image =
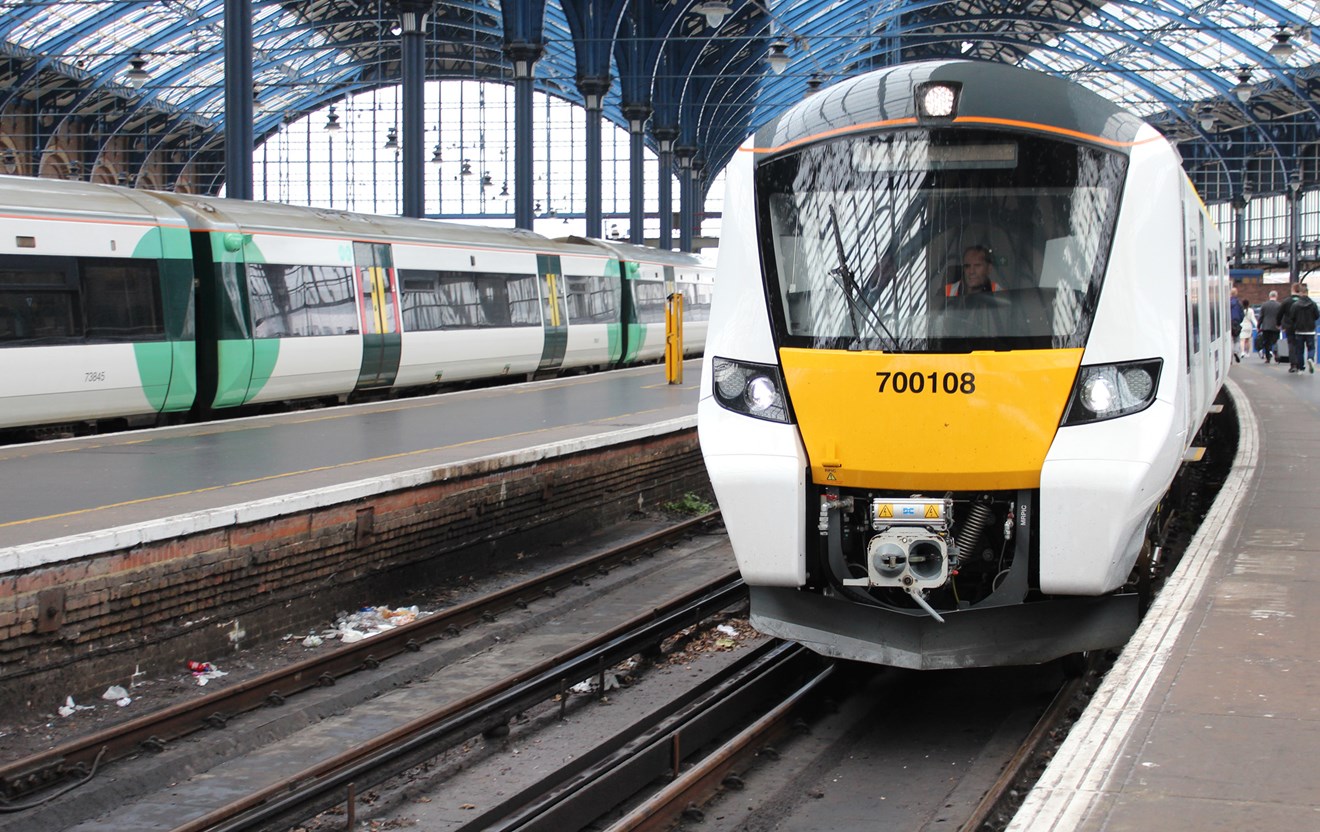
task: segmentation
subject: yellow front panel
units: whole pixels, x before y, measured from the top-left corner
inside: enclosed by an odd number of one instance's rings
[[[1081,361],[1082,349],[941,354],[899,354],[784,348],[779,351],[788,392],[810,462],[814,482],[825,485],[927,491],[1038,488],[1041,468],[1054,436]]]

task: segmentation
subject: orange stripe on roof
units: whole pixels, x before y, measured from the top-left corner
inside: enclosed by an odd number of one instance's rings
[[[1157,140],[1158,136],[1138,141],[1120,141],[1109,139],[1096,135],[1041,123],[1001,118],[968,116],[955,118],[953,123],[962,124],[985,124],[1007,126],[1058,134],[1087,140],[1114,147],[1131,147]]]
[[[1114,147],[1131,147],[1157,140],[1159,135],[1138,141],[1118,141],[1083,132],[1041,123],[1001,118],[968,116],[954,118],[954,124],[984,124],[1013,127],[1064,135]],[[918,124],[916,117],[862,123],[828,130],[773,147],[738,148],[742,152],[763,153],[772,153],[784,151],[800,145],[851,133],[896,126],[914,126]]]
[[[912,126],[917,124],[917,120],[913,117],[862,123],[832,129],[795,140],[779,146],[767,148],[738,148],[742,152],[765,153],[779,152],[799,145],[809,143],[836,136],[873,129],[905,125]]]

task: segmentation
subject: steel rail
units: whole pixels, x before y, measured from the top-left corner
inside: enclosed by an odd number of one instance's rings
[[[59,785],[71,776],[86,777],[94,761],[104,753],[102,765],[144,750],[160,750],[169,742],[207,728],[221,728],[235,716],[258,707],[282,704],[288,697],[314,687],[333,685],[337,679],[359,671],[376,668],[385,660],[406,651],[416,652],[427,642],[459,634],[467,625],[494,620],[501,612],[526,607],[535,600],[550,595],[623,562],[631,562],[720,517],[718,511],[712,511],[496,592],[340,648],[323,656],[310,658],[187,702],[183,702],[63,744],[31,756],[0,765],[0,800],[9,800]]]
[[[1057,729],[1063,726],[1069,711],[1085,686],[1085,674],[1069,679],[1063,684],[1037,722],[968,818],[959,828],[959,832],[974,832],[989,827],[992,814],[1001,809],[1014,786],[1024,778],[1031,763],[1036,759],[1046,739]],[[1088,669],[1094,662],[1088,661]]]
[[[457,827],[453,832],[560,832],[567,829],[589,828],[631,795],[644,793],[649,784],[677,776],[689,760],[700,760],[711,743],[744,727],[752,714],[763,713],[783,698],[783,690],[797,685],[803,677],[820,671],[825,660],[802,646],[771,639],[755,647],[708,680],[591,749],[577,755],[572,762]]]
[[[656,645],[670,635],[738,602],[747,592],[735,569],[697,590],[640,615],[575,647],[497,682],[465,698],[446,705],[346,751],[265,786],[225,806],[177,826],[172,832],[235,832],[264,827],[277,820],[301,819],[343,801],[341,792],[352,783],[357,789],[368,788],[442,751],[447,741],[464,739],[492,724],[501,724],[510,716],[567,689],[571,684],[598,674],[605,668]]]
[[[693,805],[701,805],[713,796],[732,769],[757,750],[789,730],[788,720],[798,708],[808,701],[835,672],[838,665],[831,664],[808,680],[767,713],[748,726],[652,797],[609,826],[607,832],[661,831],[669,829],[682,813]]]

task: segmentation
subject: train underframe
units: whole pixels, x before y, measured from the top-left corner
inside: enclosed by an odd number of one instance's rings
[[[828,656],[923,669],[1040,663],[1071,654],[1123,644],[1135,629],[1143,603],[1135,590],[1095,597],[1042,595],[1038,590],[1037,491],[951,492],[934,495],[811,486],[807,490],[807,511],[817,520],[806,541],[808,576],[805,588],[751,587],[753,623],[759,630],[803,642]]]

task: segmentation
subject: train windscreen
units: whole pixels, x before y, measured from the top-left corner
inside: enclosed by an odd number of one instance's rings
[[[756,173],[758,213],[769,298],[781,346],[902,352],[962,352],[981,349],[1040,349],[1084,346],[1112,238],[1127,161],[1123,154],[1031,134],[985,130],[939,129],[852,136],[814,144],[762,163]]]

